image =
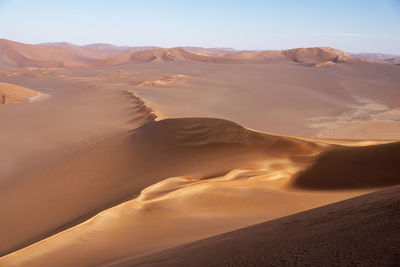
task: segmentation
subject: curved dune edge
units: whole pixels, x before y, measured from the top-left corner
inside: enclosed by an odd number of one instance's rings
[[[133,254],[139,256],[155,251],[250,225],[334,202],[340,200],[369,192],[365,190],[329,193],[325,192],[311,193],[306,191],[294,193],[284,190],[282,185],[286,184],[285,177],[291,171],[286,172],[262,170],[234,170],[224,176],[204,180],[200,178],[184,177],[173,177],[153,185],[143,190],[139,197],[106,210],[88,220],[83,223],[59,233],[25,248],[0,258],[0,262],[10,266],[39,266],[46,264],[61,266],[82,265],[96,265],[111,259]]]
[[[142,114],[142,116],[135,118],[135,122],[136,121],[140,120],[142,125],[155,120],[158,116],[155,110],[148,105],[147,101],[146,101],[139,97],[132,91],[127,89],[123,91],[127,96],[131,98],[135,107],[133,110],[136,114]]]
[[[291,138],[256,133],[226,120],[198,118],[186,119],[169,119],[147,123],[133,132],[134,139],[142,145],[145,150],[150,148],[179,149],[194,151],[212,146],[225,150],[235,143],[252,149],[264,147],[264,151],[257,160],[264,158],[255,169],[234,169],[226,175],[209,177],[201,176],[181,176],[164,179],[144,189],[138,197],[103,211],[85,222],[1,258],[0,262],[12,266],[40,266],[44,264],[61,266],[82,265],[95,265],[116,258],[132,255],[140,256],[155,251],[257,223],[330,203],[371,191],[377,189],[372,188],[330,191],[308,190],[292,186],[293,177],[302,170],[312,167],[321,152],[328,153],[339,146]],[[397,147],[397,143],[379,146]],[[342,146],[341,149],[350,150],[355,148]],[[208,162],[203,167],[213,167]],[[370,164],[364,161],[363,166]]]

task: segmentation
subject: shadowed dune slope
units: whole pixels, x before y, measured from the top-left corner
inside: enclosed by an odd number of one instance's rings
[[[297,187],[311,189],[347,189],[365,187],[374,187],[395,185],[400,183],[400,142],[364,147],[342,147],[331,150],[325,153],[316,160],[313,165],[302,172],[294,179],[293,185]]]
[[[125,258],[104,264],[104,266],[259,266],[330,265],[355,265],[370,266],[383,265],[396,266],[400,260],[400,232],[398,228],[400,221],[400,186],[391,188],[296,214],[199,241],[191,243],[138,259]]]

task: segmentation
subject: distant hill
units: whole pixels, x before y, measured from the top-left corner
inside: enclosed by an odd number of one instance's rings
[[[301,63],[309,65],[329,66],[335,63],[354,62],[359,60],[351,56],[340,50],[327,47],[301,48],[286,50],[248,51],[222,50],[212,49],[190,48],[190,51],[181,47],[167,49],[163,48],[137,51],[124,55],[119,55],[102,60],[92,64],[96,66],[107,66],[131,63],[160,62],[185,61],[211,63],[259,63],[270,62],[275,60],[282,61],[289,61]],[[325,63],[330,61],[330,65]]]
[[[132,47],[126,46],[118,46],[110,44],[98,43],[81,46],[66,42],[50,43],[42,43],[37,45],[25,44],[3,39],[0,39],[0,66],[11,68],[20,67],[72,67],[95,66],[109,66],[133,63],[164,62],[182,61],[193,62],[216,63],[265,63],[275,61],[279,61],[294,62],[305,65],[319,67],[325,67],[333,65],[336,63],[353,62],[360,60],[340,50],[328,47],[299,48],[286,50],[246,51],[241,51],[230,48],[212,48],[190,47],[162,48],[151,46]],[[391,59],[390,63],[399,61],[396,59]]]

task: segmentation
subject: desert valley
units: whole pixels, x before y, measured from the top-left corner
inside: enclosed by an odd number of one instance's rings
[[[116,46],[108,44],[76,45],[68,43],[27,44],[0,39],[0,266],[183,266],[392,265],[400,264],[400,123],[400,58],[392,55],[352,54],[330,47],[297,48],[282,50],[238,50],[227,48],[178,47],[173,48]]]

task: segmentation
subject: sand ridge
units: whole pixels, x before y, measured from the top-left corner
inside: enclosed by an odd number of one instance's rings
[[[138,197],[107,209],[85,222],[2,258],[5,263],[14,262],[21,265],[40,266],[43,262],[70,265],[95,265],[112,258],[117,258],[129,254],[139,256],[164,247],[168,247],[233,229],[344,199],[374,190],[361,180],[347,188],[339,188],[342,190],[320,191],[304,190],[302,186],[292,187],[292,182],[300,170],[318,167],[320,163],[316,160],[338,146],[286,137],[281,137],[253,132],[231,122],[217,119],[191,119],[170,119],[147,123],[133,132],[133,140],[141,146],[133,151],[151,151],[157,149],[159,154],[168,151],[169,157],[191,151],[192,158],[194,152],[205,149],[208,158],[215,153],[224,153],[225,160],[233,161],[231,147],[235,144],[244,147],[238,162],[245,166],[246,153],[250,157],[253,168],[237,168],[222,176],[201,175],[201,171],[193,165],[189,175],[166,178],[142,190]],[[394,152],[390,154],[394,164],[398,164],[398,143],[375,146],[384,151],[394,148]],[[355,166],[356,172],[362,172],[371,162],[371,157],[360,158],[362,164]],[[224,165],[220,159],[214,158],[215,165],[207,163],[208,168]],[[102,250],[101,256],[94,258],[86,259],[82,256],[97,253]],[[76,256],[67,258],[62,256],[66,251]],[[375,168],[375,181],[379,180],[379,169]],[[320,184],[329,183],[329,179],[325,181],[318,175]],[[157,225],[159,218],[163,218],[164,226]],[[344,146],[343,150],[354,150],[354,147]],[[197,228],[202,224],[207,224],[208,228]],[[110,250],[110,242],[114,244],[115,249]],[[85,244],[78,241],[85,236]],[[351,187],[353,191],[342,191]],[[151,242],[157,237],[158,243]],[[153,156],[147,158],[161,160]],[[178,161],[184,160],[178,156]],[[137,247],[138,251],[131,248]]]

